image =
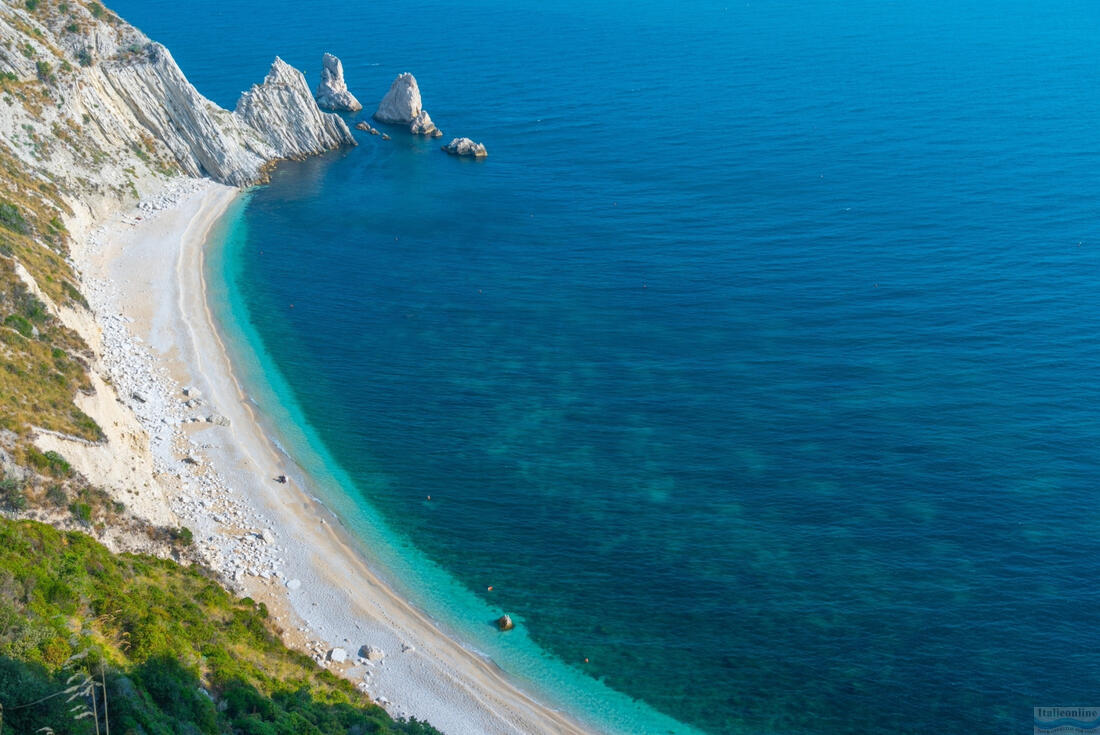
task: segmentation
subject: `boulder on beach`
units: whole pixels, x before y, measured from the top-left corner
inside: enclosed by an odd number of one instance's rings
[[[383,123],[407,125],[414,134],[437,135],[441,136],[427,112],[423,109],[420,90],[413,74],[405,72],[399,75],[391,85],[389,90],[380,103],[373,117]]]
[[[335,56],[326,52],[323,57],[321,80],[316,90],[315,97],[320,107],[336,111],[355,112],[361,110],[362,106],[358,101],[348,90],[345,80],[341,61]]]
[[[328,659],[335,663],[344,663],[347,659],[348,655],[346,650],[339,647],[337,647],[330,650],[328,654]]]
[[[509,615],[505,614],[496,620],[496,625],[500,631],[507,631],[512,630],[515,626],[513,621]]]
[[[383,649],[368,645],[363,645],[360,649],[359,653],[360,657],[372,662],[381,661],[385,656]]]
[[[286,583],[286,587],[290,590],[298,590],[301,586],[301,581],[297,579],[291,579]]]
[[[451,155],[476,158],[483,158],[488,155],[486,148],[483,143],[476,143],[470,139],[465,137],[461,138],[455,138],[449,143],[440,148]]]

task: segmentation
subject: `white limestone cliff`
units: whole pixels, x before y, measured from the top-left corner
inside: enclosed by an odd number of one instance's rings
[[[20,90],[19,100],[0,106],[0,136],[26,165],[46,172],[61,188],[85,201],[113,191],[119,197],[146,175],[176,169],[193,176],[208,176],[220,182],[240,186],[262,181],[272,161],[295,159],[356,142],[340,117],[320,111],[302,74],[277,58],[263,83],[243,94],[234,113],[221,108],[201,95],[186,78],[167,49],[106,10],[95,16],[80,3],[67,4],[65,11],[43,4],[34,12],[20,4],[0,3],[0,70],[13,86],[35,81],[36,93]],[[50,140],[51,145],[21,145],[21,134],[31,140]]]
[[[339,58],[332,54],[326,52],[323,57],[321,79],[315,94],[318,105],[323,108],[338,111],[355,112],[361,110],[362,106],[356,98],[349,91],[345,80],[342,64]]]
[[[389,90],[380,103],[374,115],[375,119],[385,123],[407,125],[412,133],[442,137],[442,132],[437,129],[427,112],[423,109],[420,90],[416,81],[412,74],[407,72],[399,75],[391,85]]]
[[[243,93],[238,102],[234,114],[242,123],[259,133],[279,158],[297,159],[323,152],[342,145],[356,145],[355,140],[345,122],[336,115],[321,112],[311,95],[303,74],[276,57],[264,82]]]

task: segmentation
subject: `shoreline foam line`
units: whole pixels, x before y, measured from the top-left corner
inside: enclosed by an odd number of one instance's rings
[[[202,256],[209,235],[240,193],[234,189],[208,183],[162,211],[122,225],[114,223],[106,233],[110,244],[88,270],[117,287],[113,309],[134,319],[131,329],[160,357],[158,361],[179,385],[196,386],[209,421],[184,416],[175,458],[168,456],[164,446],[152,448],[168,485],[179,480],[173,509],[183,524],[194,528],[196,541],[207,562],[255,599],[266,603],[290,645],[323,656],[328,648],[345,647],[351,662],[330,667],[354,678],[394,715],[423,718],[447,733],[581,733],[587,730],[559,712],[547,708],[519,689],[498,669],[441,632],[431,620],[383,584],[348,543],[308,491],[294,483],[276,484],[273,479],[283,468],[282,458],[265,434],[236,375],[208,304]],[[379,662],[354,661],[360,645],[381,647],[388,655]],[[189,474],[178,459],[199,453],[198,468],[212,472],[214,479]],[[198,499],[194,484],[215,493]],[[189,398],[175,394],[180,405]]]

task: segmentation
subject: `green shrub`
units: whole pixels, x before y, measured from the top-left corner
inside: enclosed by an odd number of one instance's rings
[[[94,17],[98,19],[102,18],[106,11],[103,5],[98,2],[91,2],[88,7],[91,13]]]
[[[70,510],[74,517],[86,524],[90,523],[91,521],[92,510],[89,504],[82,502],[75,502],[70,505]]]
[[[181,527],[177,529],[172,530],[172,540],[182,546],[189,546],[193,544],[193,533],[188,527]]]
[[[15,511],[23,511],[27,506],[27,501],[24,492],[22,482],[12,477],[5,477],[0,483],[0,505],[4,510]]]
[[[73,474],[71,466],[64,457],[57,452],[52,450],[43,453],[32,447],[27,447],[26,452],[26,457],[29,464],[38,471],[46,472],[55,477],[67,477]]]
[[[52,68],[46,61],[40,60],[36,62],[36,73],[39,80],[45,83],[51,83],[56,81],[56,77],[53,73]]]
[[[0,225],[14,232],[21,234],[27,234],[30,228],[26,220],[16,206],[10,202],[6,201],[0,201]]]
[[[33,12],[37,9],[39,4],[39,0],[25,0],[25,6],[28,10]]]
[[[33,325],[23,316],[16,314],[12,314],[5,318],[3,325],[15,330],[28,339],[32,337],[33,333]]]
[[[46,495],[47,500],[57,507],[62,507],[68,504],[69,500],[68,494],[61,485],[54,483],[49,486]]]

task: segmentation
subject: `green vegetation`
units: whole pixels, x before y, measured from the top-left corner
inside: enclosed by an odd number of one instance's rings
[[[107,709],[112,732],[135,735],[232,734],[278,735],[365,734],[436,735],[437,731],[421,722],[395,721],[347,682],[317,666],[307,657],[284,648],[272,630],[263,606],[233,598],[200,570],[145,556],[115,555],[82,533],[62,533],[36,522],[0,520],[0,702],[5,732],[30,733],[46,728],[75,735],[88,735],[105,729]],[[74,720],[74,713],[95,712]]]
[[[23,437],[28,436],[33,425],[92,441],[101,441],[104,437],[102,430],[74,404],[74,395],[79,391],[90,391],[92,387],[87,374],[87,361],[90,357],[78,336],[59,323],[36,296],[30,293],[14,271],[11,259],[0,257],[0,314],[4,315],[0,329],[0,428],[8,429]],[[34,467],[56,473],[59,466],[48,461],[40,465],[40,456],[29,449],[28,460]]]
[[[22,511],[28,506],[23,483],[14,478],[5,477],[0,483],[0,509],[8,511]]]
[[[52,183],[38,181],[27,174],[22,164],[0,143],[0,428],[8,429],[25,438],[33,425],[96,442],[105,438],[99,426],[73,403],[76,392],[93,390],[86,368],[92,356],[78,335],[61,324],[19,278],[15,266],[16,260],[26,269],[49,298],[58,304],[87,305],[73,282],[72,270],[65,260],[68,234],[60,217],[66,209]]]
[[[42,60],[36,61],[36,74],[38,79],[43,82],[52,84],[56,82],[56,75],[53,73],[51,65],[47,62]]]
[[[18,208],[13,203],[6,201],[0,201],[0,225],[16,233],[24,234],[28,232],[29,228],[28,224]]]

